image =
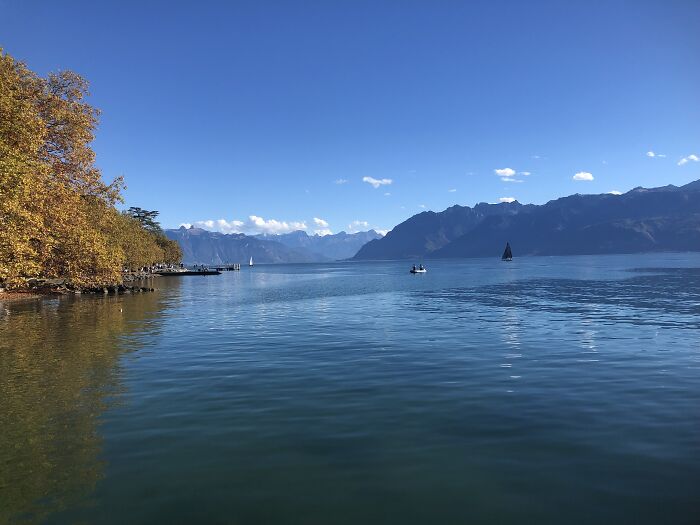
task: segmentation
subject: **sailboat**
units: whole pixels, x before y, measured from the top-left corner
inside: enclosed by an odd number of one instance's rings
[[[513,259],[511,248],[509,242],[507,242],[504,252],[502,256],[502,261],[512,261],[512,257]]]
[[[253,257],[251,256],[249,261],[249,265],[251,268],[254,264],[253,261]]]

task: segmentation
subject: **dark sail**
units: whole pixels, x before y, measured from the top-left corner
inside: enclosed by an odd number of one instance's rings
[[[501,259],[505,261],[512,260],[512,253],[511,248],[509,242],[507,242],[505,250]]]

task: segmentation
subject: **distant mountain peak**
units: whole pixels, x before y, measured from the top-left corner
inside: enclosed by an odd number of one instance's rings
[[[366,242],[382,237],[373,230],[366,232],[332,234],[328,235],[309,235],[304,229],[282,234],[260,234],[251,236],[240,233],[226,234],[207,230],[193,226],[189,228],[182,226],[176,229],[166,230],[166,235],[170,238],[178,241],[183,251],[185,262],[189,264],[221,264],[229,262],[243,262],[253,257],[255,261],[262,263],[287,262],[320,262],[351,258]]]
[[[420,212],[398,225],[382,239],[371,241],[358,252],[354,259],[404,259],[409,258],[499,256],[506,242],[510,241],[517,254],[629,253],[634,252],[668,250],[700,251],[700,195],[695,194],[700,190],[700,179],[680,187],[672,185],[649,189],[638,187],[622,195],[599,194],[593,195],[575,194],[553,200],[541,205],[524,205],[516,201],[496,204],[478,203],[473,207],[454,205],[441,212]]]

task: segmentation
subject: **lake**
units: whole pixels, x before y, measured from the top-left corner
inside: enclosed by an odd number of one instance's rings
[[[127,296],[60,298],[0,303],[0,523],[225,523],[344,524],[377,523],[697,524],[700,517],[700,253],[623,256],[529,257],[506,263],[490,259],[427,261],[428,274],[410,276],[408,262],[261,265],[215,276],[153,279],[157,292]]]

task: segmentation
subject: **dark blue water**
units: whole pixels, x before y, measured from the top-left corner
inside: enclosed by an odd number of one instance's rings
[[[563,523],[698,524],[700,512],[700,255],[667,254],[640,256],[521,258],[508,264],[490,260],[431,261],[426,275],[409,275],[407,263],[257,266],[212,277],[159,278],[153,281],[157,293],[118,297],[44,300],[0,304],[0,523],[397,523]]]

